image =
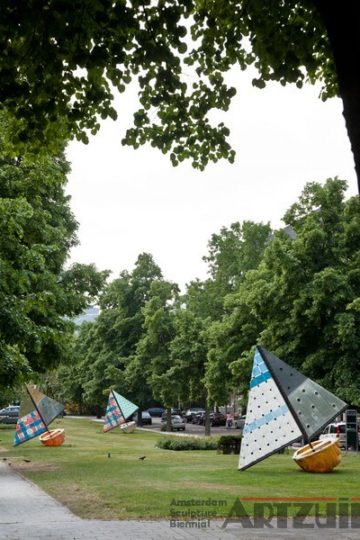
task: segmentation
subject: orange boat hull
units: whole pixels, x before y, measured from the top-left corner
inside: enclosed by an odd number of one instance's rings
[[[304,470],[308,472],[319,473],[324,473],[332,471],[341,461],[341,451],[335,439],[322,439],[307,445],[297,450],[293,456],[294,461]]]
[[[44,433],[39,437],[42,444],[46,446],[61,446],[63,443],[65,439],[65,434],[64,429],[55,429]]]

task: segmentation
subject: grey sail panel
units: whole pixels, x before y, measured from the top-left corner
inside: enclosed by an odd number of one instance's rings
[[[307,439],[310,440],[322,431],[324,427],[343,411],[347,408],[347,404],[342,400],[315,382],[284,362],[273,354],[262,347],[258,347],[261,355],[273,376],[279,388],[289,405],[298,423]]]
[[[20,404],[19,417],[20,418],[24,417],[25,416],[34,410],[34,404],[28,392],[24,389]]]
[[[62,413],[64,409],[64,405],[45,395],[32,385],[27,385],[27,389],[42,419],[47,426],[58,416]]]

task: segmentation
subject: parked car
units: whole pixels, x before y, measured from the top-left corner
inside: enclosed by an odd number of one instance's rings
[[[174,431],[185,431],[185,427],[186,423],[184,418],[179,415],[171,415],[171,430]],[[162,420],[161,418],[162,429],[165,428],[166,430],[167,422],[167,417],[163,415]]]
[[[346,448],[346,422],[338,422],[336,423],[332,423],[327,426],[319,436],[319,440],[331,438],[332,439],[337,439],[338,443],[341,448]]]
[[[171,415],[177,415],[183,417],[184,415],[183,411],[180,410],[182,409],[175,408],[171,408],[170,411],[171,411]],[[164,410],[163,414],[162,412],[162,418],[166,418],[167,414],[167,410]]]
[[[171,408],[171,413],[172,415],[176,415],[183,416],[184,414],[184,413],[181,409],[177,408]]]
[[[226,422],[226,417],[223,413],[217,412],[210,412],[209,415],[210,421],[210,425],[213,426],[225,426]],[[195,413],[192,418],[192,423],[195,424],[201,425],[205,425],[205,418],[206,414],[204,410],[199,412]]]
[[[195,407],[188,409],[185,413],[185,418],[187,422],[192,422],[194,416],[198,413],[205,413],[205,410],[201,407]]]
[[[165,410],[164,408],[160,407],[150,407],[152,408],[148,408],[147,411],[150,415],[150,416],[155,417],[161,417]]]
[[[210,414],[210,421],[212,426],[225,426],[226,424],[226,417],[223,413],[219,412],[215,412]]]
[[[191,418],[191,423],[200,425],[204,423],[205,417],[206,412],[202,410],[194,413]]]
[[[152,418],[148,411],[144,411],[141,413],[142,421],[142,425],[152,425]]]
[[[245,424],[246,418],[246,416],[241,416],[237,418],[236,418],[234,422],[235,429],[238,429],[243,430]]]
[[[205,424],[205,411],[199,411],[198,413],[194,414],[192,418],[192,422],[193,424],[197,424],[200,426],[206,425]]]
[[[19,417],[19,413],[20,407],[18,406],[9,406],[0,410],[0,423],[7,424],[16,424]]]

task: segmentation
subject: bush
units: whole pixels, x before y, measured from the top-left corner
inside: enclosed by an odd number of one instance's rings
[[[172,450],[176,451],[197,450],[216,450],[218,447],[218,442],[217,438],[201,438],[179,437],[164,437],[157,442],[155,446],[162,449]]]
[[[223,453],[224,454],[230,454],[232,453],[237,454],[240,452],[241,442],[241,436],[239,435],[227,435],[225,436],[221,436],[218,441],[218,445],[217,447],[218,451]]]

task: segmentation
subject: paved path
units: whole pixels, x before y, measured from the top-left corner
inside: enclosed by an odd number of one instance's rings
[[[228,524],[226,528],[220,528],[223,522],[215,521],[211,522],[209,527],[203,529],[183,527],[179,528],[170,527],[169,520],[153,521],[112,521],[84,520],[79,518],[36,486],[12,470],[10,466],[4,463],[0,463],[0,540],[146,540],[215,540],[230,539],[254,540],[265,539],[314,540],[325,539],[330,540],[347,539],[354,540],[360,538],[360,521],[358,529],[327,529],[315,528],[313,522],[306,522],[310,528],[304,529],[294,529],[290,522],[287,529],[267,528],[248,530],[238,523]]]

